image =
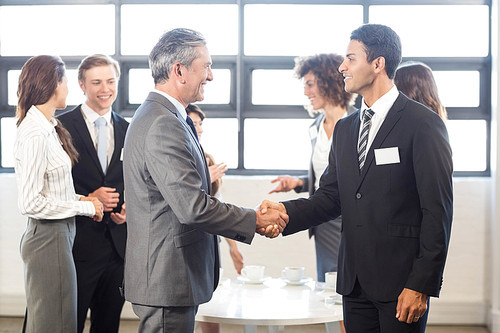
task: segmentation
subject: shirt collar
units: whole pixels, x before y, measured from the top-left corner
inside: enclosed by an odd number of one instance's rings
[[[84,102],[81,106],[82,113],[83,113],[85,117],[89,122],[93,124],[97,118],[102,117]],[[106,121],[107,124],[111,124],[111,108],[109,111],[102,116]]]
[[[393,86],[387,93],[382,96],[369,108],[365,103],[364,99],[362,100],[360,116],[361,121],[365,110],[370,108],[374,112],[374,116],[384,119],[392,106],[398,97],[399,92],[394,84]]]
[[[39,109],[34,106],[31,106],[26,115],[34,119],[42,128],[44,130],[50,133],[54,132],[57,124],[56,118],[52,117],[49,121],[45,116]]]
[[[172,103],[184,120],[186,120],[187,116],[187,113],[185,109],[181,103],[176,99],[165,92],[157,89],[153,89],[152,91],[161,95],[165,97]]]

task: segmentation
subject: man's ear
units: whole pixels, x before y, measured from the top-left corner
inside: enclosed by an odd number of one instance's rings
[[[81,89],[85,96],[85,88],[84,81],[83,83],[80,79],[78,82]]]
[[[183,76],[184,73],[183,72],[185,69],[181,63],[178,62],[173,65],[172,74],[172,76],[181,83],[183,84],[186,83],[186,82]]]
[[[182,77],[182,68],[181,70],[182,65],[179,63],[175,63],[174,66],[175,75],[180,76],[178,77]]]
[[[383,70],[385,70],[385,58],[381,56],[373,60],[372,65],[373,63],[373,67],[375,71],[376,72],[380,72]]]

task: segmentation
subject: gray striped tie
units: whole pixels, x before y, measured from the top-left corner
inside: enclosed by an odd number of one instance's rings
[[[358,156],[359,170],[361,171],[364,165],[366,158],[368,138],[369,131],[371,126],[371,121],[374,113],[370,108],[364,111],[362,128],[359,139],[358,144]]]

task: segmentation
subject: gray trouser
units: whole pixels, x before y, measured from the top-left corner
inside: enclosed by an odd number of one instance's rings
[[[72,248],[76,230],[74,217],[66,219],[56,220],[38,220],[29,218],[27,228],[22,238],[20,249],[25,271],[25,285],[27,304],[27,310],[26,333],[72,333],[77,331],[77,294],[76,273],[72,253]]]
[[[140,318],[139,333],[187,333],[194,332],[195,316],[199,306],[175,307],[160,307],[146,306],[132,303],[132,308],[136,315]]]

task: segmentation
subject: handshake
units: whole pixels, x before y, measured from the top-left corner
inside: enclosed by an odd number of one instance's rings
[[[256,232],[261,235],[265,236],[269,238],[274,238],[278,236],[284,229],[289,221],[285,206],[281,203],[278,203],[267,200],[264,200],[256,210],[257,219],[256,224]]]

